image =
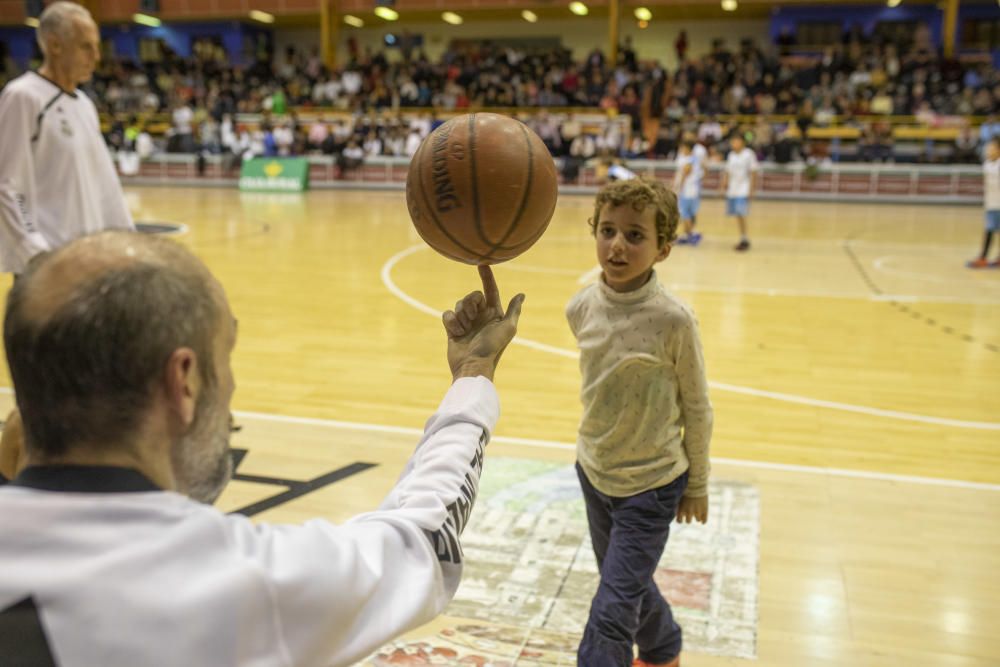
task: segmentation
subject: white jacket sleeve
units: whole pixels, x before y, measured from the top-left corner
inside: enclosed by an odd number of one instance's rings
[[[20,273],[31,257],[49,248],[36,226],[36,192],[33,169],[34,165],[31,143],[38,113],[37,103],[31,96],[9,86],[0,93],[0,196],[0,271]]]
[[[347,665],[358,661],[395,636],[430,621],[445,608],[458,588],[463,559],[459,538],[475,502],[485,447],[500,411],[493,383],[481,377],[456,380],[425,428],[424,434],[400,479],[377,511],[358,516],[340,527],[320,518],[299,526],[254,526],[241,517],[230,517],[239,549],[259,564],[271,582],[277,618],[291,665]]]

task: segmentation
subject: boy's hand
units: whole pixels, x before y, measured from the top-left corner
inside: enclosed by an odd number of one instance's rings
[[[679,505],[676,519],[678,523],[690,523],[697,521],[703,524],[707,523],[708,515],[709,501],[707,496],[691,498],[683,495]]]
[[[479,271],[483,284],[483,291],[470,293],[456,304],[455,310],[445,312],[442,318],[448,337],[448,360],[454,379],[482,375],[492,380],[496,367],[503,352],[515,335],[524,295],[520,293],[512,299],[505,314],[501,306],[499,291],[492,272],[489,266],[480,266]]]

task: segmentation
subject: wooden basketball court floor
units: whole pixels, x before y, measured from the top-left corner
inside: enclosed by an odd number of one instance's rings
[[[706,200],[700,218],[706,239],[699,248],[676,247],[658,275],[699,314],[715,410],[712,516],[708,527],[680,527],[667,546],[665,574],[688,638],[683,665],[1000,665],[1000,271],[972,272],[963,267],[982,239],[980,208],[755,201],[750,215],[754,250],[743,256],[730,251],[735,233],[718,200]],[[478,284],[475,269],[448,262],[423,246],[409,225],[402,192],[318,191],[302,195],[243,194],[223,189],[128,188],[127,195],[136,220],[181,223],[188,230],[178,238],[202,256],[226,287],[241,328],[233,363],[238,386],[233,405],[242,428],[233,445],[246,452],[220,506],[273,522],[300,521],[318,514],[339,521],[374,508],[392,484],[449,381],[438,314]],[[533,250],[496,270],[503,297],[527,292],[518,343],[509,347],[497,377],[503,415],[488,453],[478,530],[466,552],[472,575],[448,615],[384,650],[371,664],[572,665],[573,631],[596,581],[576,500],[560,505],[549,492],[566,484],[579,412],[577,362],[562,307],[576,290],[596,276],[588,197],[563,196],[549,231]],[[504,493],[527,488],[541,503],[518,509]],[[559,533],[572,549],[545,551],[549,533]],[[550,523],[518,531],[544,515]],[[510,527],[495,520],[509,510]]]

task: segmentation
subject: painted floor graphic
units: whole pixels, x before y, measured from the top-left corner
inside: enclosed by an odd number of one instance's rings
[[[434,636],[387,645],[363,664],[379,667],[390,665],[479,665],[484,667],[574,665],[576,648],[598,580],[598,570],[589,539],[582,496],[573,466],[521,459],[491,458],[484,471],[477,503],[463,537],[466,567],[462,583],[445,616],[463,619]],[[758,573],[759,496],[753,485],[714,479],[710,486],[710,520],[707,526],[674,524],[655,579],[671,604],[684,633],[685,651],[754,659],[756,652]]]

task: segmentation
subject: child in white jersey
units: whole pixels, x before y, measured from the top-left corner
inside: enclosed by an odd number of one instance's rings
[[[993,236],[1000,232],[1000,138],[993,137],[986,145],[986,158],[983,165],[984,181],[985,233],[981,254],[977,259],[970,261],[967,265],[972,268],[1000,267],[1000,254],[992,263],[987,259]]]
[[[731,149],[724,168],[721,187],[726,193],[726,216],[736,216],[739,225],[740,242],[733,248],[741,253],[750,249],[746,219],[748,215],[750,198],[756,187],[757,174],[759,166],[755,153],[747,147],[744,137],[737,133],[731,139]]]
[[[677,197],[661,184],[639,178],[607,185],[598,193],[592,224],[602,276],[598,283],[584,288],[567,304],[566,315],[581,352],[583,415],[578,435],[577,471],[585,499],[590,533],[601,577],[578,653],[578,664],[590,667],[627,667],[633,664],[633,645],[639,645],[638,665],[678,665],[682,632],[653,579],[674,518],[684,522],[708,520],[709,445],[713,420],[697,324],[692,310],[659,285],[653,266],[668,257],[678,224]]]
[[[684,228],[685,236],[678,239],[677,244],[697,246],[702,238],[701,234],[694,231],[694,227],[698,211],[700,207],[701,187],[701,182],[704,171],[704,165],[695,152],[695,142],[691,139],[686,139],[681,142],[678,152],[674,188],[679,197],[680,220]]]

